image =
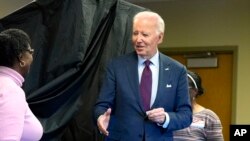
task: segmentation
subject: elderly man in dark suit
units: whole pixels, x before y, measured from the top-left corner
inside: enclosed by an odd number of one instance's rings
[[[158,45],[163,42],[164,30],[164,21],[156,12],[144,11],[136,14],[133,20],[133,30],[132,39],[135,50],[135,52],[113,59],[107,67],[106,74],[99,97],[95,105],[95,109],[94,113],[96,122],[100,132],[106,136],[105,141],[172,141],[173,139],[172,131],[188,127],[192,121],[192,110],[189,99],[188,91],[187,74],[186,69],[183,65],[161,53],[158,50]]]

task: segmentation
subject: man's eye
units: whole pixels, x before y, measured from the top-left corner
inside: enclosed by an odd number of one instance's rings
[[[133,32],[133,35],[138,35],[138,33],[137,32]]]

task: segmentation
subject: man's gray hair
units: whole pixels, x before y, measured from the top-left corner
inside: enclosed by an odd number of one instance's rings
[[[165,29],[165,24],[163,19],[158,13],[150,11],[143,11],[138,13],[134,16],[133,21],[137,19],[138,17],[148,15],[148,16],[152,16],[157,18],[157,22],[158,26],[157,24],[158,33],[164,33]]]

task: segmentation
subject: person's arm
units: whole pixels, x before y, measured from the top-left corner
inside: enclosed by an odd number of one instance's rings
[[[99,132],[107,136],[108,134],[107,128],[108,128],[110,118],[111,114],[111,110],[113,105],[113,101],[115,97],[115,82],[114,73],[112,68],[112,64],[109,64],[106,71],[104,81],[103,79],[103,84],[100,91],[100,94],[95,104],[94,111],[95,124],[97,124],[98,128]]]
[[[0,100],[0,125],[0,140],[3,141],[7,140],[11,140],[15,141],[20,140],[23,132],[24,123],[26,108],[27,104],[22,94],[18,93],[14,93],[10,92],[11,93],[1,93]]]
[[[189,93],[188,92],[188,83],[187,74],[185,66],[182,66],[178,65],[180,66],[176,68],[172,68],[172,71],[176,74],[174,74],[176,77],[176,81],[175,99],[175,103],[173,111],[165,111],[168,113],[170,121],[169,122],[167,129],[172,131],[182,129],[187,127],[191,124],[192,120],[192,110]]]
[[[222,132],[222,127],[221,122],[219,118],[214,112],[209,110],[208,112],[208,116],[207,117],[205,130],[207,137],[207,141],[224,141],[224,138]]]

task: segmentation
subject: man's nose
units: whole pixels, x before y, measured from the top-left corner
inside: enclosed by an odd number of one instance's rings
[[[143,40],[143,36],[140,34],[137,35],[137,40],[135,41],[139,42],[142,42]]]

